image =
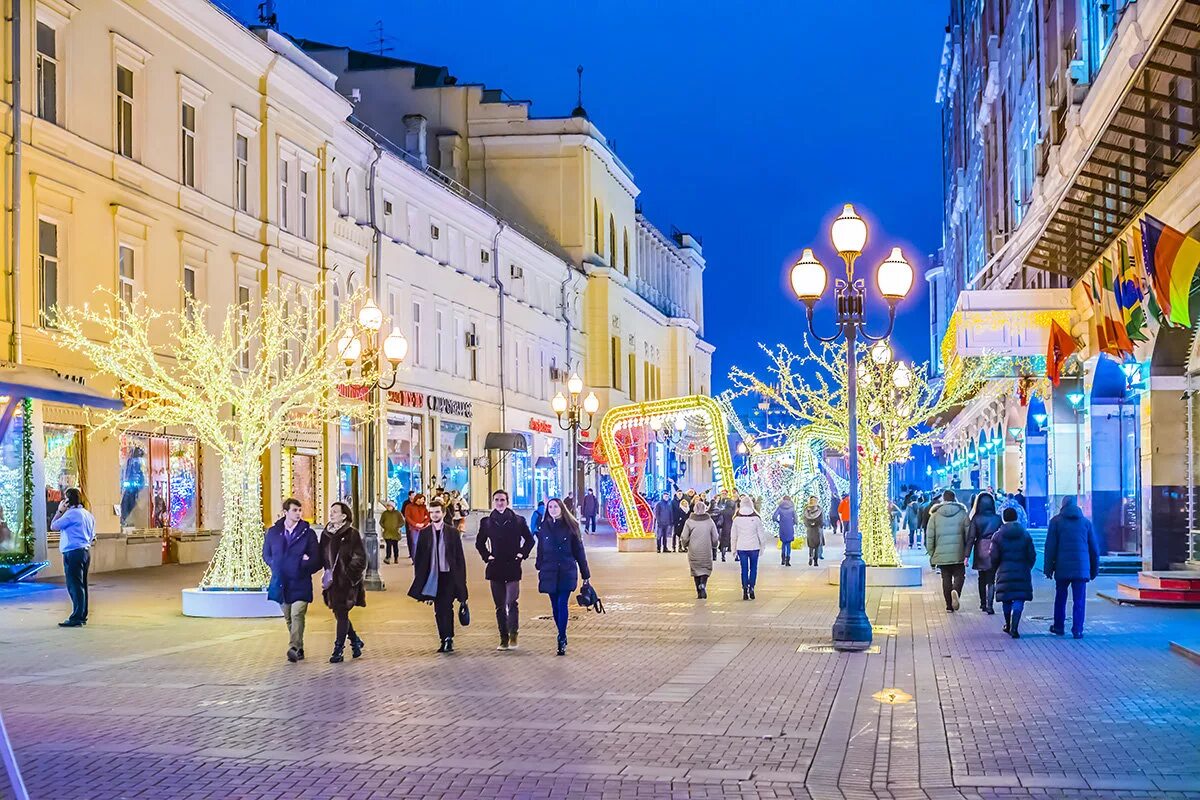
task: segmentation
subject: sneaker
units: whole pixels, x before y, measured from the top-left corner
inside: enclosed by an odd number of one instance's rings
[[[510,648],[509,640],[502,637],[500,640],[499,646],[497,647],[497,651],[508,651]]]
[[[1084,635],[1083,635],[1082,631],[1077,633],[1072,633],[1074,639],[1082,639]]]
[[[1049,632],[1057,636],[1061,636],[1065,635],[1065,631],[1052,625],[1049,629]]]
[[[305,654],[303,648],[297,649],[297,660],[305,660]]]
[[[1012,630],[1010,634],[1011,638],[1015,639],[1019,639],[1020,635],[1018,631],[1016,629]]]
[[[286,655],[287,660],[292,663],[296,663],[300,660],[299,655],[297,649],[293,648],[288,648]]]
[[[84,623],[80,621],[71,619],[67,619],[57,624],[60,627],[66,628],[75,627],[80,627],[84,625]]]
[[[960,603],[959,594],[957,590],[951,590],[951,606],[952,610],[957,611],[960,607]]]
[[[509,649],[513,650],[518,649],[518,631],[512,631],[509,635]]]
[[[749,597],[750,601],[755,599],[755,595],[754,588],[752,587],[748,589],[749,593]]]

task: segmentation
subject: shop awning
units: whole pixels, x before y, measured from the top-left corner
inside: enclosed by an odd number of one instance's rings
[[[1148,49],[1116,109],[1104,125],[1094,147],[1078,171],[1026,260],[1030,267],[1078,280],[1129,224],[1194,151],[1200,134],[1200,97],[1195,96],[1195,64],[1200,55],[1200,2],[1189,0],[1180,3],[1172,19],[1163,27],[1161,35]],[[1056,124],[1066,116],[1065,108],[1055,112]]]
[[[24,365],[0,364],[0,396],[7,396],[10,400],[29,398],[96,408],[119,409],[124,407],[122,400],[102,393],[60,376],[52,370]]]
[[[507,452],[527,452],[527,447],[525,437],[519,433],[499,432],[491,432],[486,435],[485,442],[485,449]]]

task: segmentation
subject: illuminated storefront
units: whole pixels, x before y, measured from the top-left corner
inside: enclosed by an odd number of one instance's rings
[[[510,484],[513,506],[520,508],[528,508],[554,497],[564,497],[563,469],[566,462],[564,440],[560,437],[552,435],[555,429],[551,423],[532,417],[529,421],[530,430],[512,431],[522,436],[526,442],[526,452],[513,452],[510,457]]]
[[[408,492],[423,492],[423,445],[424,419],[420,414],[389,411],[387,418],[386,451],[386,497],[400,506],[408,496]]]
[[[83,476],[84,454],[84,429],[78,425],[43,423],[44,441],[44,470],[46,489],[47,520],[52,519],[67,488],[78,488],[86,494]]]
[[[197,441],[193,438],[177,436],[160,436],[128,430],[119,436],[120,497],[119,522],[122,530],[171,529],[194,532],[199,527],[199,457]]]

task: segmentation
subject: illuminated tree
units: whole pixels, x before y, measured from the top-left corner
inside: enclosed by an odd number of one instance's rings
[[[109,293],[100,309],[89,304],[58,310],[59,343],[87,357],[99,373],[111,376],[124,388],[126,408],[103,415],[97,429],[116,433],[134,423],[186,427],[219,459],[223,494],[223,531],[219,544],[200,585],[205,588],[260,588],[268,584],[269,572],[261,557],[262,534],[261,458],[289,429],[319,427],[345,416],[363,417],[370,411],[363,403],[343,398],[337,388],[346,378],[342,359],[328,343],[342,341],[345,334],[358,332],[352,319],[323,329],[315,291],[304,289],[287,292],[274,287],[268,290],[257,307],[229,306],[222,322],[209,326],[207,306],[192,301],[184,311],[148,309],[142,295],[130,303]]]
[[[936,422],[943,413],[973,397],[996,367],[994,358],[959,359],[948,366],[945,378],[935,381],[928,376],[928,363],[914,368],[905,363],[893,361],[887,345],[859,346],[858,434],[860,457],[860,524],[863,535],[863,558],[871,566],[894,566],[900,564],[891,528],[889,505],[889,466],[909,460],[914,447],[940,440],[941,428]],[[757,395],[771,403],[783,421],[760,433],[765,436],[789,437],[800,427],[805,434],[844,451],[848,443],[849,423],[846,401],[846,343],[820,343],[806,338],[806,354],[793,353],[786,345],[760,346],[770,360],[767,381],[734,366],[729,376],[737,395]]]

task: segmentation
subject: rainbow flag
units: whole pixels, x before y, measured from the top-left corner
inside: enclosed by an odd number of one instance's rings
[[[1115,290],[1117,303],[1120,309],[1127,336],[1131,343],[1148,342],[1147,318],[1144,302],[1143,278],[1144,273],[1127,240],[1123,238],[1118,243],[1119,265]]]
[[[1144,261],[1148,272],[1151,292],[1165,319],[1171,323],[1190,328],[1192,324],[1192,314],[1190,310],[1190,297],[1192,282],[1200,265],[1200,242],[1146,214],[1141,221],[1141,229]]]

